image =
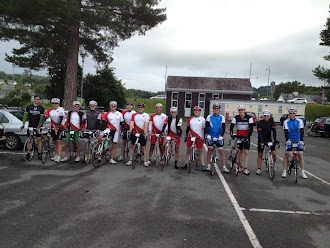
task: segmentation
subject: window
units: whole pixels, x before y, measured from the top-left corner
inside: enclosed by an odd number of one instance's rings
[[[2,113],[0,111],[0,123],[9,123],[9,119]]]
[[[190,93],[186,93],[185,98],[186,96],[185,104],[185,108],[191,108],[191,102],[192,94]]]
[[[173,106],[177,107],[178,105],[178,93],[177,92],[173,92],[172,95],[172,106]]]
[[[213,99],[218,98],[219,98],[219,94],[213,94],[212,97]]]
[[[278,111],[279,114],[282,114],[282,106],[279,106]]]
[[[258,113],[262,113],[262,105],[258,105]]]

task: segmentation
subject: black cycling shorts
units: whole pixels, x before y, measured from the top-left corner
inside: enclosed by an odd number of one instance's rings
[[[40,132],[36,132],[36,137],[41,137],[41,132],[39,131]],[[30,130],[28,129],[27,129],[27,136],[28,138],[30,134]],[[37,127],[32,127],[35,128]]]
[[[53,140],[62,140],[63,133],[62,135],[62,133],[63,129],[61,127],[57,133],[54,132],[56,131],[52,129],[51,132],[51,134],[53,138]]]
[[[246,138],[239,138],[241,139],[241,143],[237,143],[237,146],[239,150],[244,150],[242,149],[247,150],[251,149],[250,148],[250,139],[247,139],[248,140],[244,142],[243,143],[242,139],[246,139]]]
[[[261,146],[261,143],[259,139],[258,141],[258,152],[261,153],[264,151],[264,147]],[[274,151],[275,150],[275,146],[273,142],[273,145],[271,147],[271,151]],[[268,145],[268,141],[266,142],[264,142],[264,146],[267,146]]]
[[[139,138],[139,142],[141,145],[142,146],[146,146],[146,140],[145,136],[141,134]],[[135,134],[131,133],[130,137],[132,144],[135,144],[137,137],[136,138]]]

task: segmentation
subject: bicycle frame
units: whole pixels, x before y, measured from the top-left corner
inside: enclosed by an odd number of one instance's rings
[[[159,141],[162,136],[161,134],[150,134],[156,136],[156,144],[155,142],[153,153],[156,158],[156,165],[159,165],[160,161],[160,150]]]
[[[228,159],[231,164],[231,170],[232,168],[235,172],[235,173],[237,177],[240,170],[242,167],[239,162],[238,159],[238,152],[239,154],[238,144],[242,142],[240,138],[237,138],[234,134],[235,140],[234,138],[234,143],[231,149],[231,153]],[[229,145],[231,145],[231,140],[229,140]]]
[[[54,145],[51,133],[52,129],[53,130],[52,128],[48,128],[47,134],[45,134],[41,135],[42,139],[42,154],[41,161],[43,165],[46,162],[47,158],[47,157],[51,157],[54,151]],[[43,129],[42,127],[41,129]]]
[[[218,147],[217,146],[218,138],[213,138],[213,147],[211,157],[211,171],[210,169],[211,176],[213,176],[215,172],[215,167],[218,159],[217,154]]]
[[[84,155],[84,159],[85,165],[88,165],[91,159],[93,149],[94,143],[93,145],[95,138],[96,140],[96,132],[94,131],[85,131],[87,132],[83,132],[83,134],[87,134],[88,136],[88,140],[85,147]]]
[[[273,161],[273,157],[272,153],[271,148],[273,145],[273,143],[272,142],[268,142],[267,145],[264,145],[264,155],[263,160],[264,160],[267,171],[269,174],[271,180],[273,180],[273,179],[275,175],[275,166]]]
[[[291,169],[294,169],[295,173],[295,180],[296,184],[298,180],[299,160],[297,153],[298,143],[292,143],[292,154],[290,154],[288,161],[287,169],[289,174],[291,174]]]
[[[136,135],[135,133],[136,140],[134,144],[133,157],[132,165],[132,169],[135,169],[137,161],[138,161],[138,158],[140,158],[140,163],[142,160],[141,145],[139,141],[140,139],[140,135],[138,132]]]
[[[162,157],[161,166],[161,171],[163,171],[165,163],[165,159],[166,160],[166,164],[168,165],[172,155],[173,155],[173,140],[175,139],[169,136],[166,137],[167,142],[165,148],[164,147],[164,152]]]
[[[24,144],[23,151],[24,160],[28,162],[29,161],[31,160],[34,154],[34,152],[36,144],[35,145],[36,132],[37,132],[35,128],[31,127],[29,127],[29,136],[25,142]],[[27,158],[27,153],[31,154],[29,158]]]
[[[191,139],[192,143],[189,159],[189,168],[188,172],[191,173],[193,163],[195,163],[196,167],[198,166],[199,155],[197,151],[196,153],[196,142],[195,144],[196,139],[200,139],[199,138],[193,137],[187,137]]]

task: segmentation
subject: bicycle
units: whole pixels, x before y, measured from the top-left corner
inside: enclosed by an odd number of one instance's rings
[[[92,158],[92,163],[95,168],[96,168],[100,167],[104,160],[108,160],[110,159],[111,149],[111,144],[109,144],[111,139],[111,135],[109,134],[104,134],[102,138],[101,142],[95,144],[93,150],[91,158]]]
[[[126,134],[127,139],[126,142],[124,153],[123,160],[125,164],[129,161],[130,157],[130,150],[132,145],[130,139],[130,131],[127,131]]]
[[[173,155],[173,142],[174,138],[169,136],[167,136],[166,139],[167,139],[167,143],[164,149],[164,152],[162,157],[161,166],[161,170],[162,172],[164,170],[165,162],[166,159],[166,165],[169,165],[170,160]]]
[[[313,131],[316,125],[316,124],[314,121],[310,126],[305,133],[306,138],[307,137],[310,136],[314,136],[315,133]]]
[[[196,139],[200,139],[201,138],[191,137],[187,137],[190,138],[192,143],[189,159],[188,172],[191,173],[193,164],[195,164],[197,168],[198,167],[200,158],[199,157],[199,153],[195,150],[197,150],[196,143],[195,144]]]
[[[35,142],[36,137],[36,133],[37,133],[36,129],[32,127],[28,127],[29,132],[29,136],[25,142],[24,144],[23,151],[24,160],[27,162],[31,160],[34,154],[34,152],[36,148],[36,140]],[[30,154],[29,157],[27,156],[28,152]]]
[[[88,141],[87,141],[84,153],[84,161],[85,165],[88,165],[91,160],[94,145],[94,141],[96,138],[96,132],[90,131],[85,131],[87,132],[83,132],[83,134],[87,134],[88,136]]]
[[[267,145],[264,145],[264,153],[263,160],[265,164],[267,172],[268,172],[271,180],[273,180],[273,179],[275,175],[275,165],[273,161],[273,158],[271,148],[273,145],[273,143],[272,142],[268,142]],[[278,148],[280,147],[279,145]]]
[[[133,158],[132,165],[132,169],[135,169],[138,159],[139,161],[139,158],[141,163],[142,161],[142,159],[143,153],[141,152],[142,148],[141,150],[141,145],[139,141],[140,139],[140,133],[137,133],[135,134],[136,140],[134,144],[135,148],[134,146]]]
[[[296,143],[292,143],[292,155],[291,153],[288,159],[288,164],[287,168],[288,174],[291,174],[291,170],[293,169],[295,173],[295,181],[297,184],[298,179],[299,161],[297,153],[297,148],[303,149],[303,146],[295,142]],[[287,145],[287,149],[291,148],[290,145]]]
[[[42,150],[41,161],[43,165],[46,161],[48,157],[52,157],[54,152],[54,145],[51,132],[52,130],[52,128],[48,128],[48,129],[47,133],[42,135]]]
[[[217,152],[218,148],[217,146],[218,138],[214,137],[216,138],[213,138],[213,147],[211,157],[211,171],[210,169],[211,176],[213,176],[215,172],[215,167],[217,163],[218,158],[217,156]],[[221,142],[223,142],[222,139]],[[221,144],[222,146],[222,143]]]
[[[157,167],[160,163],[160,150],[159,141],[162,136],[161,134],[151,134],[156,136],[156,144],[155,142],[153,153],[156,159],[156,165]]]
[[[231,164],[231,167],[229,167],[235,171],[235,175],[238,176],[238,174],[241,169],[242,172],[243,168],[240,164],[238,160],[238,154],[239,150],[237,145],[243,142],[242,141],[242,140],[234,135],[233,136],[234,143],[231,149],[231,152],[229,157],[228,160]],[[233,140],[229,140],[229,146],[231,145],[231,141]]]

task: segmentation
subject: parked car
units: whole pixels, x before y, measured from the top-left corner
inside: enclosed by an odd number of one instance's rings
[[[266,98],[262,98],[260,99],[258,100],[260,101],[270,101]]]
[[[307,104],[307,100],[304,98],[296,98],[288,100],[287,99],[287,103],[296,103],[294,104],[299,103]]]
[[[246,114],[252,118],[255,126],[256,126],[257,122],[257,118],[255,112],[247,111],[246,110]]]
[[[23,130],[21,132],[20,127],[22,126],[22,122],[24,113],[24,110],[18,109],[0,109],[0,122],[4,127],[6,132],[5,137],[6,135],[5,145],[6,149],[12,150],[19,149],[22,143],[23,145],[27,138],[27,136],[28,120],[25,124],[25,126]],[[49,128],[50,126],[50,122],[48,119],[43,126]]]
[[[288,119],[289,114],[288,116],[288,114],[285,114],[281,116],[280,121],[280,125],[283,126],[283,122],[287,119]],[[301,115],[296,114],[296,118],[302,119],[302,120],[304,124],[305,127],[306,123],[306,119]]]
[[[150,99],[166,99],[166,95],[155,95],[157,96],[150,97]]]
[[[311,125],[311,130],[309,130],[313,133],[317,133],[321,135],[322,136],[330,136],[330,117],[318,117]]]

